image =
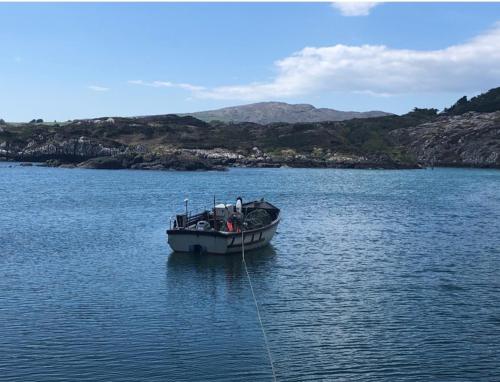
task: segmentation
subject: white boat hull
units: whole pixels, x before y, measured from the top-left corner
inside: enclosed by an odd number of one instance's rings
[[[176,229],[178,230],[168,230],[168,242],[173,251],[178,252],[196,252],[218,254],[242,253],[242,236],[244,239],[244,244],[245,252],[263,247],[269,244],[275,233],[279,222],[279,218],[267,226],[242,233],[218,232],[213,232]]]

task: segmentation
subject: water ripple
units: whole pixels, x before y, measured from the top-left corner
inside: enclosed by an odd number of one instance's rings
[[[500,374],[500,218],[500,172],[492,170],[376,171],[273,169],[243,169],[220,173],[67,170],[32,167],[9,167],[0,163],[0,328],[0,373],[2,381],[140,381],[267,381],[271,376],[255,309],[239,257],[203,256],[170,254],[163,234],[170,216],[183,207],[181,201],[188,196],[194,209],[209,206],[215,193],[219,200],[232,200],[236,194],[249,199],[264,196],[283,208],[283,220],[271,247],[248,255],[247,262],[259,302],[279,380],[294,381],[447,381],[498,381]]]

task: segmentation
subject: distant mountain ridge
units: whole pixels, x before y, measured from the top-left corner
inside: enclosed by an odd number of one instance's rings
[[[215,120],[229,123],[250,122],[261,124],[268,124],[277,122],[294,123],[303,123],[333,121],[342,121],[357,118],[366,118],[386,116],[393,114],[380,111],[354,112],[355,111],[342,111],[326,108],[317,108],[309,104],[290,104],[282,102],[261,102],[256,103],[213,110],[189,113],[178,114],[184,116],[192,116],[201,120],[208,122]]]

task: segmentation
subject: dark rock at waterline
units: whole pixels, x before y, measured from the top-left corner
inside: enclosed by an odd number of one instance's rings
[[[255,167],[260,168],[277,168],[281,167],[281,164],[277,163],[262,162],[255,164]]]
[[[78,165],[74,163],[69,163],[59,161],[61,160],[55,159],[51,159],[41,163],[37,164],[37,166],[42,167],[49,167],[68,168],[74,168]]]
[[[75,164],[71,163],[64,163],[60,165],[57,167],[62,168],[67,168],[71,169],[77,167]]]
[[[60,160],[56,159],[51,159],[47,160],[38,166],[51,167],[58,167],[62,164]]]
[[[92,169],[97,169],[118,170],[123,169],[146,170],[166,170],[189,171],[195,171],[224,170],[224,166],[217,165],[197,157],[188,155],[177,155],[173,154],[167,155],[160,155],[150,154],[146,155],[124,154],[123,155],[99,157],[95,158],[91,158],[77,164],[71,163],[63,163],[56,159],[46,161],[45,165],[51,167],[61,167],[70,168],[74,167]]]
[[[123,166],[123,161],[117,158],[113,157],[98,157],[96,158],[92,158],[78,164],[77,167],[83,168],[94,169],[119,169],[128,168]]]
[[[225,167],[192,155],[184,155],[182,154],[178,155],[173,154],[157,157],[147,158],[151,160],[139,162],[138,161],[129,167],[133,169],[152,170],[166,170],[189,171],[201,171],[220,170],[224,170]]]

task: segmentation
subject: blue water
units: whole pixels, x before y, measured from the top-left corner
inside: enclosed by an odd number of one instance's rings
[[[395,171],[276,169],[236,169],[222,173],[118,171],[21,167],[0,163],[0,380],[8,381],[269,381],[271,374],[263,340],[241,258],[171,254],[164,235],[171,215],[183,209],[182,199],[189,197],[193,209],[211,206],[214,193],[220,201],[233,201],[238,194],[247,199],[264,197],[282,208],[283,218],[271,247],[246,257],[275,364],[278,381],[500,381],[500,171],[455,169]]]

